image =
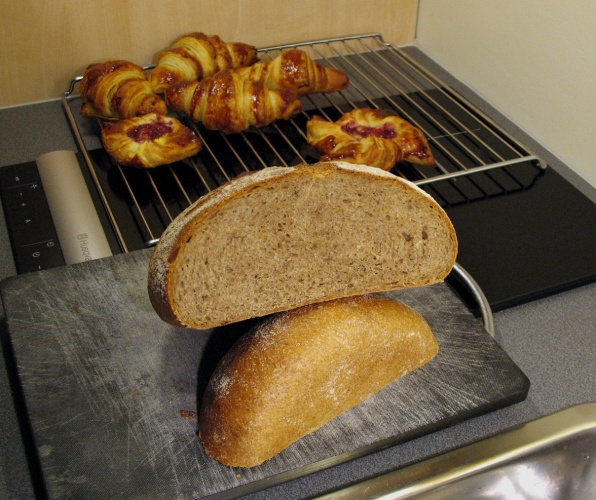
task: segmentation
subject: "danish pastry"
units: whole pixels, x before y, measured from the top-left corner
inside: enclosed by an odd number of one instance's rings
[[[365,137],[357,138],[345,131],[335,123],[325,120],[318,116],[314,116],[307,124],[307,140],[309,144],[323,154],[320,161],[342,160],[351,163],[358,163],[380,168],[384,170],[389,170],[404,157],[401,148],[397,142],[372,135]]]
[[[361,108],[345,114],[334,123],[315,116],[307,122],[307,142],[322,154],[321,161],[341,160],[353,163],[362,163],[389,170],[398,162],[402,160],[422,166],[431,167],[435,165],[435,160],[427,140],[423,132],[405,120],[386,111],[367,108]]]
[[[119,163],[123,165],[141,168],[150,168],[175,162],[196,154],[202,147],[202,142],[196,134],[178,120],[172,117],[155,113],[152,113],[138,117],[134,117],[114,122],[105,122],[102,129],[102,138],[106,151]]]
[[[287,119],[301,111],[302,105],[297,94],[287,91],[276,91],[267,89],[263,83],[247,80],[233,70],[226,70],[218,73],[212,77],[198,82],[184,82],[170,86],[166,92],[166,100],[172,110],[186,113],[193,121],[202,123],[207,129],[218,130],[228,133],[237,133],[247,129],[251,126],[260,127],[267,125],[278,119]]]
[[[196,81],[213,76],[217,71],[253,64],[257,58],[257,52],[256,47],[243,43],[226,43],[218,36],[196,32],[184,35],[176,40],[169,49],[164,51],[159,55],[157,63],[150,76],[150,82],[155,92],[164,93],[167,87],[175,83],[185,81]]]
[[[349,81],[347,74],[340,70],[324,66],[310,58],[304,51],[297,49],[291,49],[283,52],[274,59],[264,62],[260,62],[248,67],[238,69],[239,73],[251,80],[263,82],[268,89],[275,90],[288,90],[303,95],[310,93],[327,92],[335,92],[343,89],[348,85]]]
[[[80,93],[83,102],[80,113],[85,116],[98,116],[104,118],[117,120],[150,113],[167,114],[167,107],[165,101],[154,92],[147,78],[147,74],[143,68],[131,62],[123,60],[113,60],[105,62],[89,65],[85,72],[80,85]]]

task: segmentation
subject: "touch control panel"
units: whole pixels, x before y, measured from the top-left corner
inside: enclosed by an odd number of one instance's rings
[[[11,242],[16,267],[19,274],[65,265],[64,259],[35,161],[0,168],[0,190],[7,227]]]

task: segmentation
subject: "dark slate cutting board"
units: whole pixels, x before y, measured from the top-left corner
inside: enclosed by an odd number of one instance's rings
[[[446,284],[390,293],[423,314],[440,340],[440,353],[430,364],[395,382],[356,408],[344,414],[259,467],[251,469],[227,468],[205,456],[196,435],[196,420],[185,413],[197,410],[197,398],[216,362],[238,336],[252,325],[248,322],[211,331],[184,330],[167,325],[154,314],[145,289],[149,251],[142,251],[77,265],[27,274],[5,280],[0,288],[5,309],[8,331],[46,488],[50,498],[194,498],[216,494],[238,494],[258,490],[300,475],[333,465],[526,398],[530,382]]]

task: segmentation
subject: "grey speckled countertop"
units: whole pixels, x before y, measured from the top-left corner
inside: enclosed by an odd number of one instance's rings
[[[596,401],[596,344],[594,340],[596,320],[596,283],[542,299],[495,314],[496,339],[529,378],[532,384],[528,398],[523,402],[462,423],[455,426],[291,482],[255,494],[252,498],[304,498],[323,493],[359,479],[364,479],[475,441],[514,426],[580,403]],[[51,150],[76,148],[59,100],[0,109],[0,167],[33,160],[39,155]],[[0,498],[32,498],[33,490],[12,398],[5,361],[1,358],[0,366]],[[498,115],[497,120],[523,137],[530,147],[582,191],[595,200],[596,190],[588,185],[549,153]],[[15,269],[3,214],[0,218],[0,279],[15,275]],[[461,87],[461,91],[492,114],[491,110],[467,89]],[[6,333],[3,326],[0,331],[5,348]]]

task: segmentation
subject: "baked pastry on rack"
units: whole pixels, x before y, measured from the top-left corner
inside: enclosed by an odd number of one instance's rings
[[[117,120],[154,112],[160,114],[167,114],[167,107],[165,101],[154,92],[147,78],[147,74],[143,68],[131,62],[123,60],[112,60],[106,62],[88,65],[80,84],[80,94],[83,102],[80,113],[85,116],[97,116],[107,119]]]
[[[229,43],[224,42],[219,36],[196,32],[181,36],[173,43],[169,49],[162,52],[158,57],[157,65],[150,74],[150,82],[155,92],[164,93],[167,87],[175,83],[185,81],[196,81],[213,76],[217,71],[245,66],[252,64],[257,60],[257,50],[254,46],[239,42]]]
[[[343,89],[348,86],[349,80],[347,74],[338,69],[324,66],[310,58],[304,51],[297,49],[291,49],[283,52],[275,58],[269,61],[259,62],[249,67],[240,68],[236,70],[250,80],[263,82],[268,89],[275,90],[288,90],[302,95],[321,92],[335,92]]]
[[[402,160],[429,168],[435,166],[435,160],[427,140],[423,132],[405,120],[392,114],[388,111],[368,108],[356,109],[345,114],[334,123],[315,115],[307,124],[307,142],[323,155],[321,161],[341,160],[353,163],[361,163],[389,170],[398,162]]]
[[[363,164],[380,168],[384,170],[389,170],[403,158],[403,152],[400,146],[394,141],[372,135],[365,137],[354,137],[343,130],[336,123],[328,121],[318,116],[314,116],[307,124],[307,142],[323,155],[319,161],[342,160],[351,163]]]
[[[218,73],[212,77],[198,82],[182,82],[168,87],[166,94],[167,103],[173,111],[184,112],[195,122],[201,122],[207,129],[223,131],[225,133],[237,133],[247,129],[251,126],[261,127],[280,119],[288,119],[302,110],[302,105],[297,94],[287,91],[268,90],[263,83],[248,80],[233,70],[225,70]]]
[[[202,147],[202,142],[196,134],[178,120],[172,117],[155,113],[151,113],[142,116],[125,119],[115,122],[104,122],[102,129],[102,138],[105,149],[119,164],[140,168],[149,168],[172,163],[197,154]]]

